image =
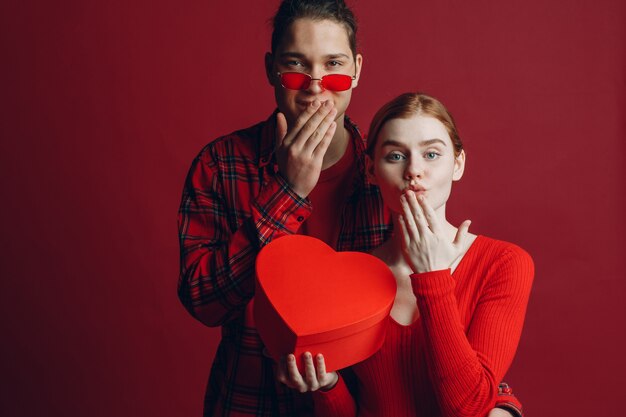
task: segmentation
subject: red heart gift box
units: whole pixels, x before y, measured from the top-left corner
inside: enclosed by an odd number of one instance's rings
[[[302,354],[307,351],[315,355],[322,352],[325,359],[327,371],[339,370],[368,358],[380,348],[384,340],[388,318],[396,293],[396,284],[394,276],[386,264],[372,255],[356,252],[337,252],[320,240],[302,235],[289,235],[274,240],[259,252],[256,262],[256,285],[253,311],[255,324],[270,356],[275,360],[290,353],[294,353],[299,369],[303,371]]]

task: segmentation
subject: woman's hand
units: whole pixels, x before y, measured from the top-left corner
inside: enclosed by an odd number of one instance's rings
[[[489,413],[487,417],[513,417],[513,414],[508,411],[504,409],[498,408],[493,408]]]
[[[399,216],[400,230],[403,235],[403,255],[415,273],[420,273],[450,268],[456,259],[464,252],[465,242],[468,237],[469,219],[462,223],[458,229],[454,241],[450,242],[446,237],[445,232],[434,210],[428,203],[423,195],[417,196],[414,192],[409,190],[401,196],[402,215]]]
[[[337,372],[333,372],[327,373],[324,360],[323,355],[319,354],[316,356],[314,365],[312,354],[306,351],[303,355],[303,361],[305,372],[304,377],[297,368],[295,356],[292,354],[283,357],[277,366],[276,372],[276,376],[279,381],[291,388],[303,393],[310,391],[323,390],[329,390],[338,382],[338,376]]]
[[[331,142],[337,127],[335,120],[337,110],[331,100],[322,103],[315,99],[295,121],[292,129],[288,130],[287,121],[282,113],[277,113],[276,128],[276,138],[277,142],[276,155],[280,173],[286,180],[295,192],[302,197],[308,196],[318,182],[321,171],[324,156]]]

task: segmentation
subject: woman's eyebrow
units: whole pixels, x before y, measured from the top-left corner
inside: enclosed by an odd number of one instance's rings
[[[444,146],[447,146],[447,144],[442,140],[438,138],[432,138],[434,139],[430,139],[422,141],[420,143],[421,146],[428,146],[436,143],[440,144]]]
[[[434,138],[432,139],[425,140],[419,142],[420,147],[421,146],[429,146],[435,144],[435,143],[440,144],[444,146],[448,145],[442,140],[438,138]],[[388,146],[394,146],[403,147],[408,145],[406,143],[397,141],[393,139],[387,139],[382,142],[381,147]]]

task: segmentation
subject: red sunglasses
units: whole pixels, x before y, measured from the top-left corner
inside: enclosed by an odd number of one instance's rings
[[[328,74],[323,76],[319,79],[313,79],[310,74],[299,72],[286,72],[282,73],[278,72],[277,74],[280,78],[281,84],[284,88],[295,90],[305,90],[309,88],[311,81],[316,80],[320,82],[321,87],[325,90],[333,91],[337,92],[342,91],[346,91],[352,87],[352,82],[357,77],[343,74]]]

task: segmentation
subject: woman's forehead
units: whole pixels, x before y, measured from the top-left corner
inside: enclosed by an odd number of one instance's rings
[[[451,146],[452,142],[448,132],[444,125],[439,120],[434,117],[422,115],[416,115],[406,118],[396,118],[388,120],[382,127],[379,133],[377,140],[379,146],[384,146],[387,144],[403,144],[407,146],[429,146],[436,143],[442,144],[446,146]]]

